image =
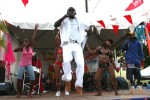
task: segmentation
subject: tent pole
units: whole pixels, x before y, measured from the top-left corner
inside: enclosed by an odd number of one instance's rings
[[[86,13],[88,13],[88,0],[85,0],[85,5]]]
[[[116,49],[114,49],[115,60],[114,58],[115,62],[117,58],[116,55]]]

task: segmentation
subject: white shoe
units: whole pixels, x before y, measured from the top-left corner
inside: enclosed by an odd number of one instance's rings
[[[130,94],[135,94],[135,87],[133,86],[131,86],[130,90]]]
[[[60,91],[57,91],[55,96],[60,97],[58,96],[62,96],[61,95]]]
[[[47,91],[43,91],[43,93],[47,93]]]
[[[67,91],[65,91],[65,95],[68,96],[69,96],[69,92]]]
[[[31,94],[33,95],[37,93],[35,92],[34,90]]]
[[[139,93],[143,93],[143,91],[142,86],[137,86],[137,89]]]

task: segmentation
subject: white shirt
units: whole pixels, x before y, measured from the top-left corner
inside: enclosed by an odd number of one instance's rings
[[[65,18],[61,24],[60,30],[61,42],[61,46],[62,46],[64,42],[69,42],[71,38],[72,40],[77,39],[77,41],[80,45],[82,41],[81,40],[82,36],[81,38],[81,31],[89,28],[89,25],[87,25],[78,21],[77,18],[74,18],[72,21],[72,23],[69,17],[68,17],[66,18]]]
[[[71,27],[70,33],[69,40],[78,40],[78,35],[80,34],[79,31],[79,26],[77,20],[73,19],[70,19],[70,29]]]

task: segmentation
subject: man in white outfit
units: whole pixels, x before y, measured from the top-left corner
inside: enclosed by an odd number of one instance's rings
[[[62,80],[69,82],[70,82],[72,78],[71,69],[71,62],[73,59],[73,57],[75,61],[77,66],[76,71],[76,78],[77,78],[75,83],[76,93],[78,94],[82,94],[83,81],[84,67],[84,60],[83,51],[81,45],[82,40],[81,31],[84,30],[88,33],[91,33],[92,30],[91,29],[89,26],[82,23],[75,17],[76,13],[75,9],[73,7],[69,7],[67,11],[67,14],[65,15],[57,21],[56,21],[54,25],[55,27],[59,27],[60,26],[61,44],[61,45],[63,49],[63,68],[64,74],[62,78]]]

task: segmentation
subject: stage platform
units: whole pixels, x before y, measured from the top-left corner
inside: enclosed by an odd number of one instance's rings
[[[62,96],[58,97],[55,97],[55,92],[49,92],[42,94],[38,95],[34,95],[33,98],[29,98],[26,96],[25,95],[21,96],[22,97],[18,100],[150,100],[150,90],[144,90],[144,92],[142,94],[137,92],[136,90],[136,94],[130,95],[128,90],[119,90],[120,95],[119,96],[115,96],[114,94],[114,90],[113,92],[104,91],[102,92],[102,96],[93,96],[97,93],[95,92],[87,92],[82,94],[84,95],[78,95],[73,92],[71,92],[69,96],[65,96],[64,93],[65,92],[62,92]],[[6,95],[8,96],[0,96],[0,100],[15,100],[18,99],[14,96],[10,96]]]

